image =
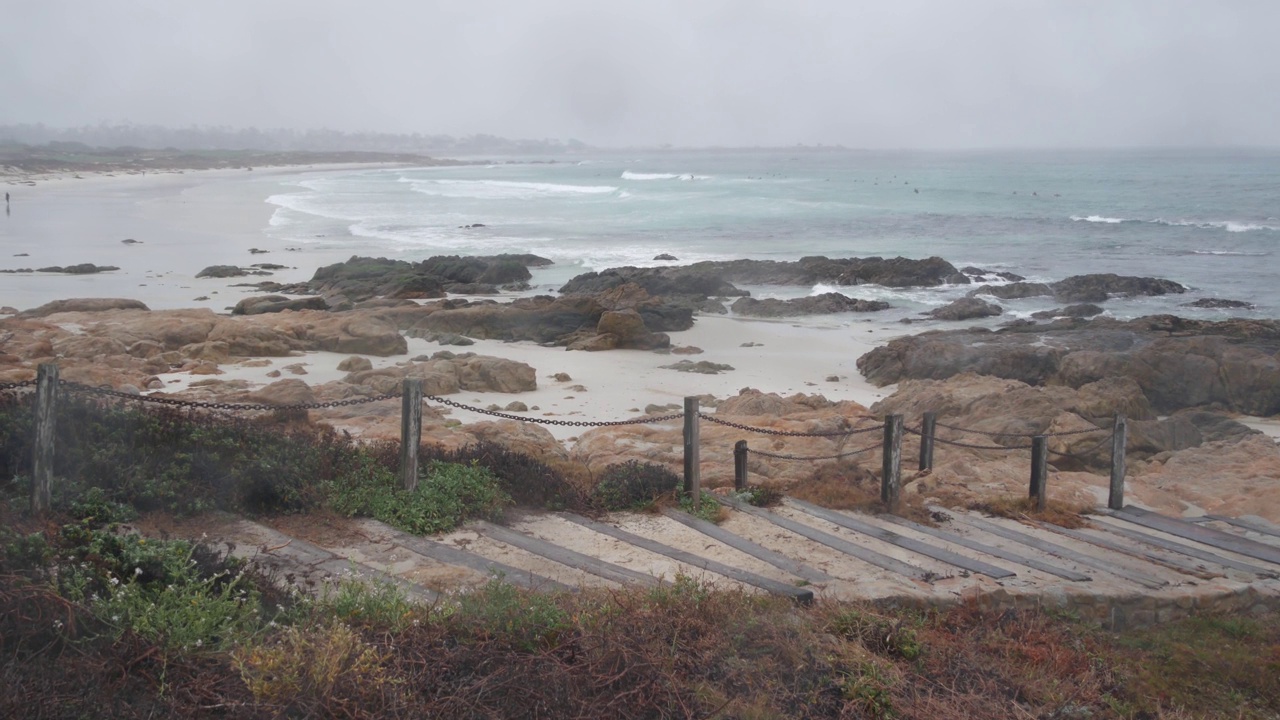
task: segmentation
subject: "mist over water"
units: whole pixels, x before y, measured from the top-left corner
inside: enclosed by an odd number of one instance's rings
[[[602,155],[553,163],[521,163],[345,172],[299,180],[273,197],[272,236],[301,247],[416,260],[438,254],[536,253],[557,262],[534,276],[541,290],[553,289],[577,273],[626,265],[665,265],[653,257],[666,252],[685,262],[740,258],[794,260],[807,255],[941,257],[960,267],[972,265],[1052,282],[1076,274],[1105,272],[1170,278],[1191,288],[1187,295],[1109,302],[1108,311],[1123,318],[1163,311],[1208,318],[1226,317],[1225,313],[1177,307],[1198,297],[1220,297],[1255,302],[1257,309],[1234,314],[1273,316],[1280,312],[1280,295],[1272,268],[1280,237],[1280,151],[986,152],[982,153],[811,151],[716,151]],[[901,290],[863,286],[835,288],[752,288],[754,295],[785,297],[830,290],[893,302],[907,314],[951,301],[971,286]],[[1015,316],[1054,306],[1049,298],[1001,302]]]

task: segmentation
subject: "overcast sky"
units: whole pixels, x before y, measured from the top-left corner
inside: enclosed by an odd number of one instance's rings
[[[58,126],[119,122],[311,128],[573,139],[599,145],[741,145],[842,144],[853,147],[1127,146],[1132,145],[1280,145],[1280,3],[1273,0],[729,0],[363,0],[357,3],[332,0],[0,0],[0,124],[36,121]]]

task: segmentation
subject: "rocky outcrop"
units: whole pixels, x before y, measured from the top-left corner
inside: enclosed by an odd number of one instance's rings
[[[329,310],[328,303],[321,297],[290,298],[278,295],[268,295],[247,298],[240,300],[232,310],[232,315],[252,315],[302,310]]]
[[[813,296],[784,300],[772,298],[766,299],[759,299],[744,297],[735,301],[730,308],[734,314],[749,317],[766,317],[770,318],[846,312],[874,312],[889,309],[890,305],[886,302],[851,298],[843,294],[831,292]]]
[[[264,270],[253,268],[242,268],[238,266],[230,265],[217,265],[206,267],[195,275],[196,278],[231,278],[249,276],[262,276],[271,275],[271,273]]]
[[[1051,319],[1060,317],[1075,318],[1089,318],[1103,313],[1105,311],[1100,306],[1090,303],[1084,303],[1066,306],[1068,307],[1036,312],[1032,313],[1032,317],[1038,319]]]
[[[34,318],[44,317],[58,313],[83,312],[101,312],[113,310],[150,310],[145,304],[137,300],[113,298],[76,298],[53,301],[35,308],[20,312],[17,317]]]
[[[37,269],[37,272],[52,273],[75,274],[95,274],[103,272],[119,270],[121,268],[114,266],[98,266],[92,263],[82,263],[70,266],[52,266]]]
[[[501,255],[480,257],[436,256],[417,263],[389,259],[354,256],[345,262],[319,268],[309,282],[286,287],[281,291],[296,294],[318,294],[334,300],[330,304],[339,304],[338,297],[355,303],[375,297],[411,299],[427,299],[444,297],[446,285],[519,286],[531,278],[528,267],[537,267],[552,264],[548,259],[526,254],[522,255]]]
[[[1088,321],[1065,320],[1046,325],[1009,327],[996,331],[977,329],[929,333],[897,339],[858,358],[858,368],[871,382],[882,385],[909,379],[942,379],[968,372],[1022,381],[1034,385],[1063,385],[1076,388],[1111,377],[1129,378],[1139,385],[1155,408],[1162,412],[1216,405],[1239,412],[1266,416],[1280,413],[1280,321],[1231,320],[1219,322],[1198,321],[1162,315],[1127,321],[1099,318]]]
[[[516,393],[536,390],[536,374],[532,367],[524,363],[470,353],[455,354],[444,351],[423,362],[412,362],[381,369],[354,372],[344,378],[345,383],[366,388],[372,394],[397,393],[405,378],[415,378],[424,380],[424,393],[431,395],[451,394],[461,391]]]
[[[1181,304],[1182,307],[1189,307],[1205,309],[1253,309],[1255,306],[1251,303],[1236,300],[1215,298],[1202,298],[1193,302]]]
[[[1002,315],[1003,310],[1000,306],[987,302],[975,297],[966,297],[954,301],[944,306],[926,312],[925,314],[939,320],[952,321],[958,321]]]
[[[1149,277],[1121,276],[1113,273],[1072,276],[1054,283],[1017,282],[1000,285],[986,285],[970,291],[969,296],[987,295],[1003,299],[1015,299],[1042,296],[1052,296],[1057,302],[1074,303],[1101,303],[1112,297],[1154,296],[1185,293],[1185,287],[1173,281]]]

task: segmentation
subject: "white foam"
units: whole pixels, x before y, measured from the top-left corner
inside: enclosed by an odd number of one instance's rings
[[[413,191],[429,195],[466,199],[498,200],[515,199],[534,199],[542,197],[609,194],[617,192],[619,188],[612,186],[595,186],[515,181],[438,179],[424,180],[402,177],[402,182],[409,182]]]
[[[625,171],[620,175],[621,179],[638,181],[651,180],[668,180],[677,178],[677,174],[665,173],[638,173],[629,171]]]
[[[1126,220],[1122,218],[1117,218],[1095,215],[1084,217],[1073,215],[1069,217],[1073,221],[1081,221],[1094,223],[1117,224],[1125,222]]]

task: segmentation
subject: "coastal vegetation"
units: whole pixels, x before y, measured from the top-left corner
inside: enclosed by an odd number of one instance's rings
[[[491,443],[451,451],[428,449],[417,491],[402,491],[394,472],[395,444],[363,443],[285,413],[255,420],[132,410],[89,399],[68,398],[59,414],[59,488],[53,517],[37,519],[24,515],[29,405],[6,395],[0,407],[0,469],[7,480],[0,510],[0,642],[4,682],[0,715],[41,710],[42,716],[399,717],[685,717],[763,718],[1072,717],[1111,718],[1274,717],[1280,710],[1280,627],[1271,616],[1202,616],[1153,628],[1112,633],[1068,615],[1032,610],[994,612],[969,602],[944,611],[826,600],[804,608],[784,599],[713,588],[683,575],[652,588],[536,594],[494,577],[487,585],[428,604],[413,603],[395,586],[341,576],[312,594],[200,542],[143,536],[130,528],[140,513],[193,513],[215,508],[259,515],[325,510],[372,515],[414,533],[434,533],[468,517],[498,517],[510,504],[580,510],[662,504],[679,482],[670,470],[634,461],[609,467],[594,480]],[[766,505],[774,494],[759,490],[750,499]]]

